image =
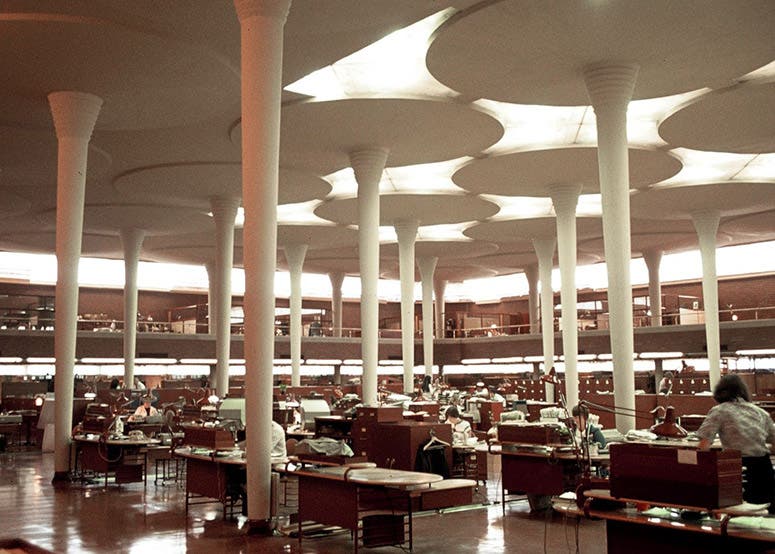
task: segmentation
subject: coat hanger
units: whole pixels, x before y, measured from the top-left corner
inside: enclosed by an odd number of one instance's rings
[[[442,440],[437,437],[435,431],[431,429],[429,432],[431,439],[424,445],[423,450],[425,451],[436,444],[448,447],[452,446],[447,442]]]

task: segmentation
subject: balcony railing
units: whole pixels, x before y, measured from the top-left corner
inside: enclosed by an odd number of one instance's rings
[[[492,325],[485,327],[471,327],[460,329],[445,329],[445,338],[467,338],[509,336],[540,333],[540,327],[536,328],[530,324],[504,326]],[[209,334],[208,324],[189,320],[165,321],[153,321],[145,320],[137,323],[138,333],[181,334]],[[720,310],[719,315],[720,322],[775,319],[775,306]],[[39,323],[32,319],[21,319],[16,316],[0,316],[0,330],[10,330],[34,333],[44,331],[53,331],[53,319]],[[99,333],[123,333],[124,321],[111,319],[78,319],[77,330]],[[704,314],[701,310],[677,314],[666,314],[662,316],[662,326],[698,324],[704,323]],[[592,319],[579,317],[578,322],[578,332],[607,329],[607,317]],[[317,337],[333,337],[335,333],[333,327],[324,325],[307,329],[304,336]],[[379,329],[379,338],[398,339],[402,336],[401,329],[391,328]],[[633,318],[633,327],[648,327],[652,325],[651,316],[639,315]],[[361,328],[342,328],[340,336],[344,338],[361,338]],[[274,327],[277,336],[289,336],[289,325],[279,324]],[[240,324],[232,324],[232,335],[244,334],[244,326]],[[554,332],[561,332],[561,319],[554,318]],[[415,333],[415,338],[421,338],[422,332],[418,329]]]

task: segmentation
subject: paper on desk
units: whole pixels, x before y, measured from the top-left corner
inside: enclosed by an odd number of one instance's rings
[[[733,515],[753,515],[759,512],[766,510],[769,505],[769,503],[755,504],[744,502],[738,505],[726,507],[722,510],[726,513]]]
[[[775,532],[775,518],[763,516],[740,516],[738,517],[734,517],[729,520],[728,527],[744,528],[749,529],[755,529],[772,532]]]

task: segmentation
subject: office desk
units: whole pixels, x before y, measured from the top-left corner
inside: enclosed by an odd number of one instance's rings
[[[581,470],[578,457],[573,449],[545,447],[533,445],[501,445],[502,499],[502,507],[504,516],[507,496],[515,494],[526,494],[532,510],[548,509],[551,496],[575,490]],[[592,464],[606,465],[609,459],[608,453],[591,457]]]
[[[231,455],[216,456],[216,451],[186,447],[174,449],[174,455],[185,460],[186,464],[186,515],[190,505],[205,504],[216,502],[222,504],[224,520],[234,516],[236,509],[241,507],[241,489],[245,482],[245,473],[246,463],[241,450],[234,449]]]
[[[147,438],[113,438],[105,439],[96,435],[77,435],[72,438],[75,449],[76,469],[82,471],[91,471],[104,474],[105,487],[108,483],[108,477],[110,473],[114,474],[116,484],[147,482],[147,446],[159,444],[160,440]]]
[[[775,533],[761,530],[745,530],[734,527],[734,515],[739,512],[739,507],[729,507],[708,512],[706,518],[694,520],[677,517],[661,517],[642,512],[632,506],[645,504],[637,499],[612,498],[608,490],[589,490],[584,493],[586,498],[584,506],[585,516],[605,519],[608,551],[613,554],[624,552],[631,554],[674,554],[720,552],[728,553],[743,552],[749,554],[774,551],[775,547]],[[622,507],[615,509],[603,509],[595,507],[595,501],[610,502],[617,501],[622,502]],[[660,507],[689,510],[693,512],[701,512],[702,508],[669,504]]]
[[[299,542],[301,547],[302,535],[302,522],[309,521],[338,526],[350,530],[354,538],[354,547],[356,554],[362,540],[363,546],[400,545],[408,542],[410,551],[412,547],[412,498],[418,496],[424,487],[427,491],[431,484],[442,481],[442,477],[434,474],[379,468],[354,469],[346,466],[312,469],[301,469],[294,472],[299,481]]]

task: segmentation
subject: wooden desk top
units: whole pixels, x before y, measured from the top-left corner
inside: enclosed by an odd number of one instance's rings
[[[144,438],[127,437],[117,438],[109,438],[103,441],[100,435],[76,435],[72,437],[74,442],[85,444],[100,444],[100,443],[112,446],[139,446],[156,445],[161,443],[160,439]]]
[[[372,467],[356,469],[345,466],[335,466],[313,469],[299,469],[296,473],[301,475],[356,483],[365,485],[404,488],[414,487],[420,485],[427,485],[444,480],[440,475],[419,472]]]
[[[642,512],[633,507],[627,507],[611,510],[597,510],[589,508],[589,501],[593,499],[608,500],[627,502],[641,502],[619,498],[612,498],[608,490],[589,490],[584,493],[587,498],[584,511],[587,516],[603,519],[663,528],[680,529],[689,532],[700,533],[775,543],[775,532],[765,530],[739,527],[728,524],[737,516],[741,515],[740,508],[746,505],[734,506],[706,512],[707,516],[697,520],[686,519],[679,517],[661,517]],[[701,511],[695,507],[686,507],[668,504],[664,507]]]
[[[173,451],[176,456],[187,459],[241,466],[246,466],[245,451],[236,447],[230,450],[210,450],[203,448],[193,448],[189,446],[178,447]],[[271,457],[271,464],[284,464],[290,461],[288,457]]]

